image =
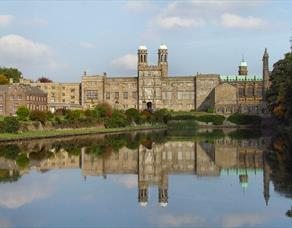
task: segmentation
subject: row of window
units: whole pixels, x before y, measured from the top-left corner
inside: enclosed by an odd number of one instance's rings
[[[262,96],[262,88],[258,88],[254,89],[253,87],[247,87],[247,89],[243,88],[239,88],[238,90],[239,94],[239,97],[243,97],[245,96],[249,97],[256,96]]]
[[[47,110],[47,106],[45,105],[39,105],[31,104],[27,104],[28,109],[31,110],[35,110],[46,111]]]
[[[98,100],[98,91],[94,90],[87,90],[88,91],[85,91],[87,101],[88,100]],[[124,92],[122,93],[123,99],[127,99],[129,98],[129,94],[128,92]],[[114,95],[114,99],[119,99],[120,97],[120,93],[118,92],[114,92],[113,95]],[[110,100],[111,98],[111,92],[106,92],[106,96],[105,96],[107,100]],[[137,99],[137,92],[135,91],[133,92],[132,93],[132,97],[133,99]]]
[[[31,96],[27,96],[26,99],[28,101],[46,101],[46,97]],[[10,100],[21,100],[23,99],[22,95],[10,95]],[[0,100],[3,100],[4,96],[3,98],[3,95],[0,95]]]

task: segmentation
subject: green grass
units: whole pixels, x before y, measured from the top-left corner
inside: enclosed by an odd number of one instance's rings
[[[155,125],[145,126],[133,126],[122,128],[86,128],[76,129],[64,130],[66,129],[59,130],[37,131],[31,131],[20,133],[1,133],[0,136],[0,140],[4,141],[7,140],[15,140],[19,139],[48,137],[59,136],[65,136],[85,134],[104,133],[117,132],[147,129],[165,128],[167,126],[159,124]]]

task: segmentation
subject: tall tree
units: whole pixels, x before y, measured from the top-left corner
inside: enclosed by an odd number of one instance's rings
[[[267,93],[267,99],[271,110],[275,117],[282,121],[286,124],[292,125],[292,53],[287,53],[284,58],[275,63],[273,70],[270,76],[271,85]]]
[[[12,68],[0,67],[0,74],[4,75],[8,80],[11,78],[13,79],[13,82],[19,82],[19,81],[22,77],[22,73],[17,69],[16,68]]]

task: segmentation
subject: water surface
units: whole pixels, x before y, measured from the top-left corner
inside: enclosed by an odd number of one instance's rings
[[[279,173],[277,156],[272,156],[270,135],[254,132],[239,131],[235,132],[216,130],[212,132],[198,132],[185,134],[181,132],[153,131],[118,134],[75,137],[63,139],[54,139],[5,144],[0,144],[0,227],[70,226],[131,227],[187,227],[291,227],[292,221],[285,213],[291,208],[291,174],[284,169]]]

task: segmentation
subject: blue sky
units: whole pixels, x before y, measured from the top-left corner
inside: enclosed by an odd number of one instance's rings
[[[169,75],[191,75],[198,72],[203,73],[235,74],[243,54],[248,63],[250,74],[261,74],[261,57],[266,46],[270,55],[270,66],[289,51],[289,37],[292,33],[292,5],[290,1],[217,1],[67,1],[0,1],[0,65],[16,67],[20,69],[27,78],[35,79],[41,76],[46,76],[56,81],[79,81],[84,69],[90,74],[98,74],[104,72],[114,76],[136,76],[136,54],[139,44],[148,46],[150,61],[154,65],[157,61],[157,48],[164,42],[169,48]]]

